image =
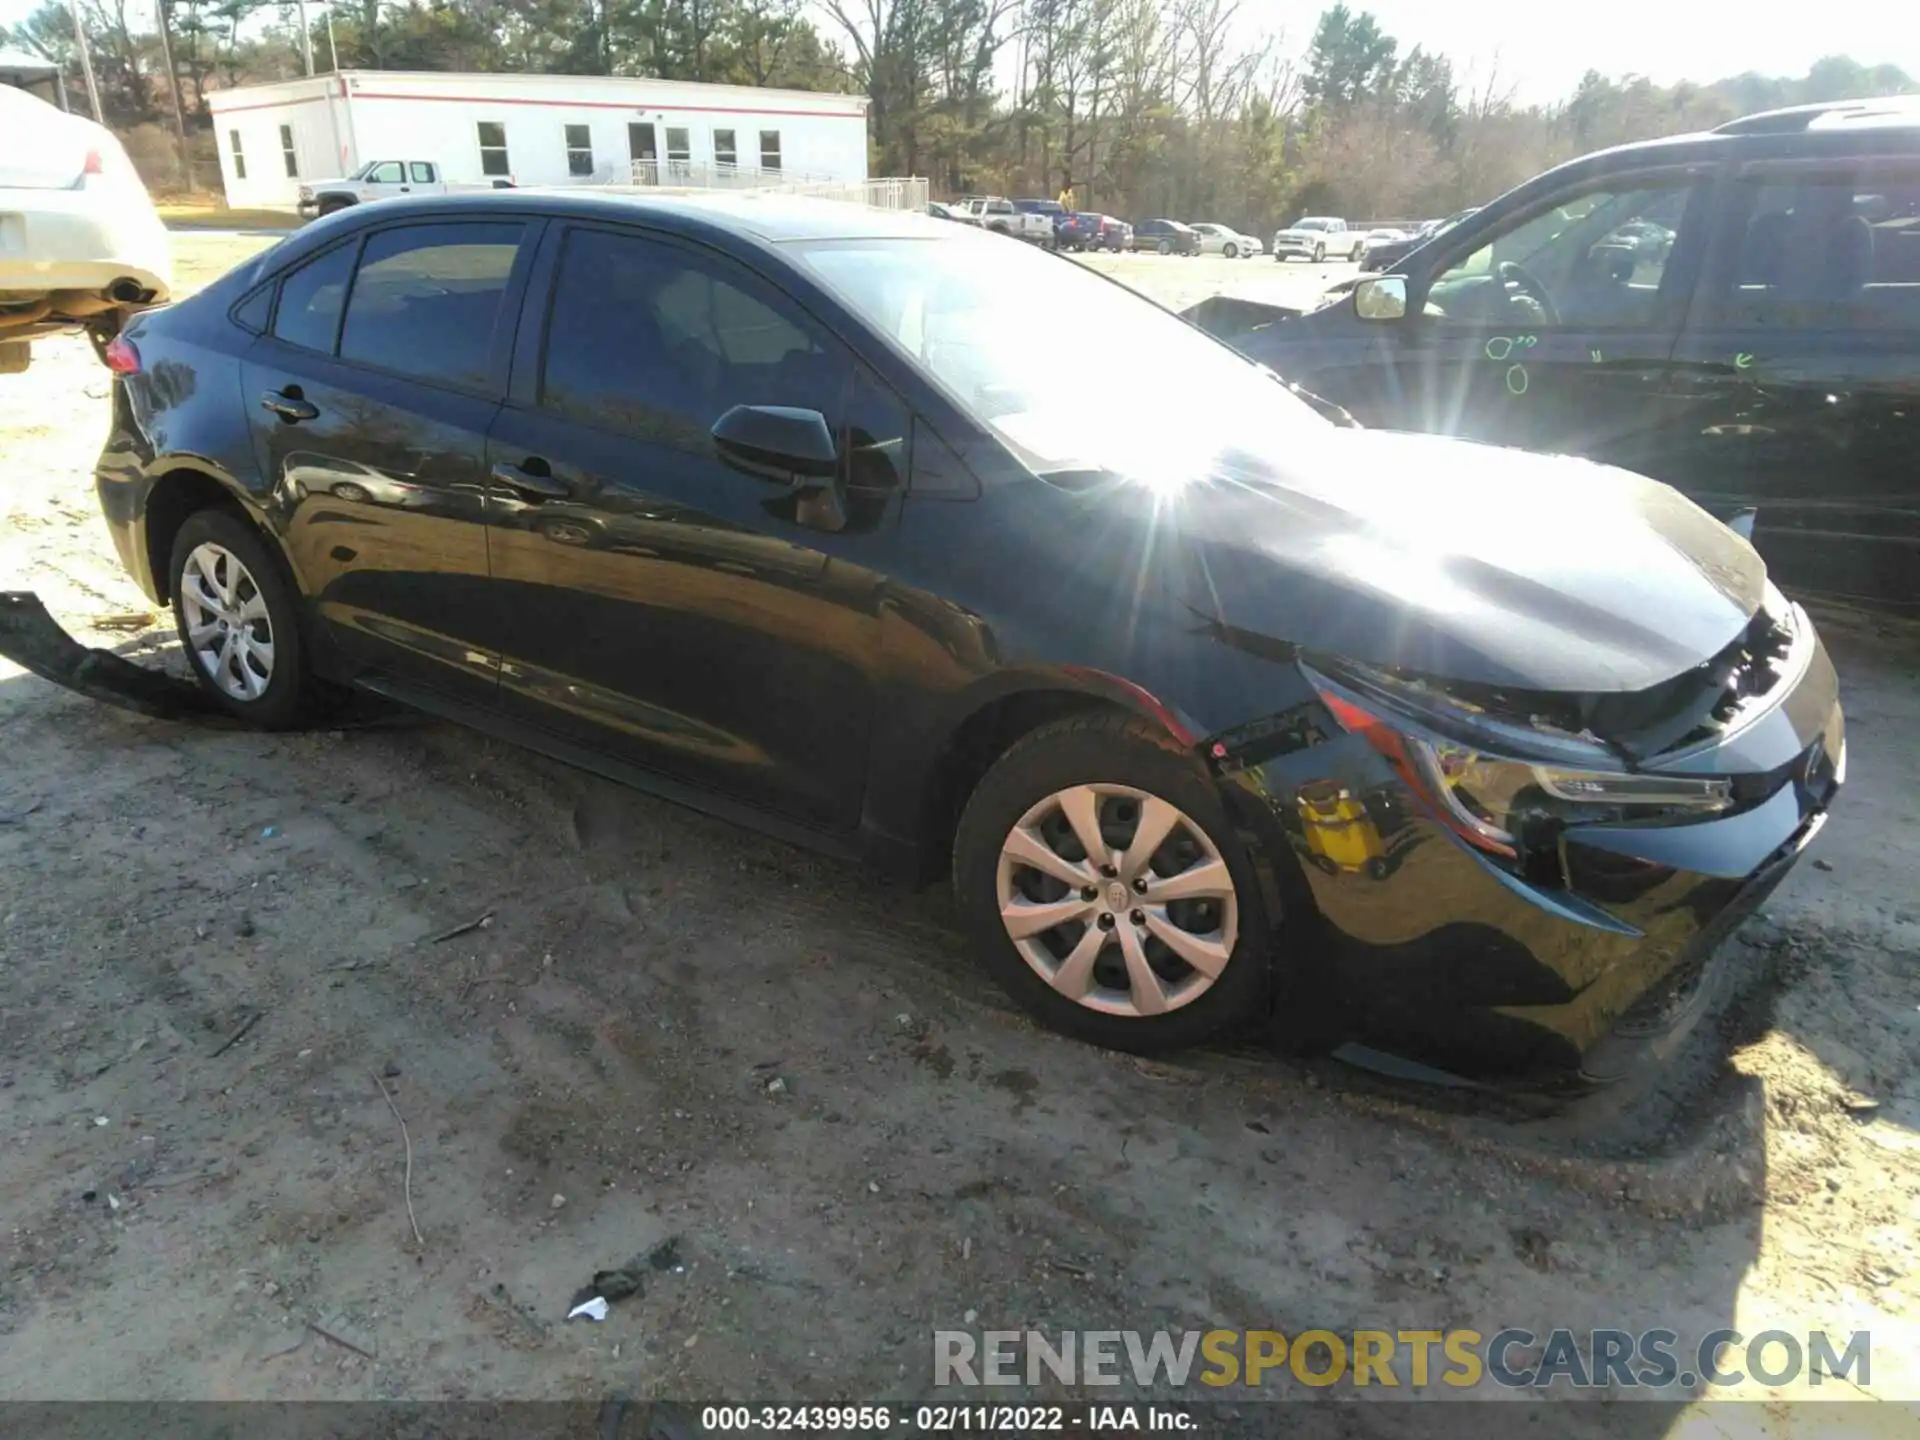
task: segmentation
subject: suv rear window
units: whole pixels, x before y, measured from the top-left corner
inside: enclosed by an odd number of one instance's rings
[[[1920,167],[1880,173],[1842,164],[1828,170],[1760,177],[1742,183],[1738,197],[1745,218],[1732,252],[1729,282],[1714,299],[1715,323],[1746,328],[1793,329],[1862,328],[1920,330]]]

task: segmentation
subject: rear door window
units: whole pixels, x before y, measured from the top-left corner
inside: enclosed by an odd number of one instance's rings
[[[494,338],[526,226],[517,222],[472,222],[399,227],[374,233],[367,241],[347,307],[339,348],[340,358],[424,380],[470,388],[484,387],[492,372]]]
[[[1920,333],[1920,167],[1838,163],[1817,168],[1800,167],[1745,177],[1735,186],[1735,229],[1723,258],[1722,281],[1714,288],[1705,311],[1714,326],[1768,330],[1876,329]]]
[[[333,353],[342,309],[353,268],[356,245],[349,243],[330,250],[300,266],[282,280],[271,332],[277,339],[302,348],[329,354]]]

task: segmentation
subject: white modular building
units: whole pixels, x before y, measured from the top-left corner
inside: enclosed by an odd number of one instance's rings
[[[302,183],[344,177],[371,161],[433,161],[450,183],[481,185],[504,179],[521,186],[609,183],[751,183],[768,180],[857,182],[869,179],[865,96],[629,78],[551,74],[346,71],[209,92],[227,201],[232,207],[294,208]]]

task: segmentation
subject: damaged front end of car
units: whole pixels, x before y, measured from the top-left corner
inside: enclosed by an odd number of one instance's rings
[[[1768,585],[1765,601],[1738,637],[1701,665],[1639,692],[1560,694],[1469,685],[1303,652],[1297,662],[1313,696],[1292,714],[1213,737],[1210,749],[1223,782],[1285,836],[1325,930],[1326,952],[1297,967],[1303,1003],[1339,1036],[1455,1074],[1556,1089],[1611,1083],[1673,1052],[1708,1006],[1722,942],[1769,895],[1820,828],[1845,774],[1844,726],[1835,672],[1806,614]]]

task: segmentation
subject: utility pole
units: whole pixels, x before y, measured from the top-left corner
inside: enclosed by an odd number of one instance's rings
[[[179,164],[184,190],[192,190],[192,174],[188,154],[178,73],[175,67],[171,45],[170,30],[169,0],[155,0],[159,34],[169,89],[174,127],[179,148]]]
[[[105,123],[94,72],[91,62],[90,51],[82,21],[79,0],[68,0],[90,105],[97,123]]]
[[[337,44],[334,32],[331,5],[329,4],[326,14],[326,22],[328,42],[332,70],[336,75],[339,71]]]
[[[306,75],[310,77],[315,74],[310,29],[305,0],[298,0],[298,14],[301,37],[301,43]]]

